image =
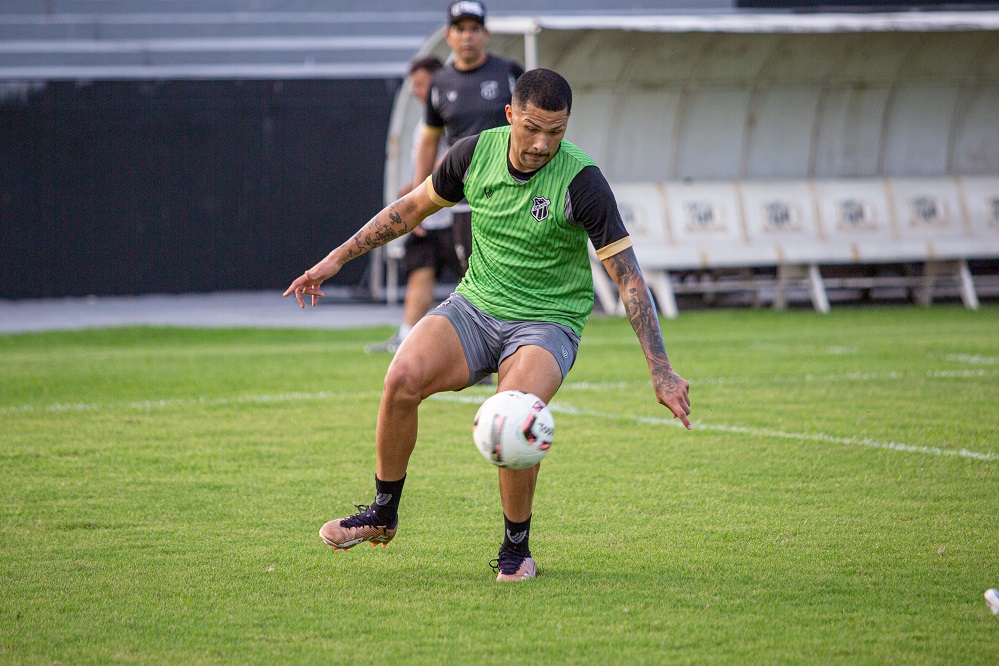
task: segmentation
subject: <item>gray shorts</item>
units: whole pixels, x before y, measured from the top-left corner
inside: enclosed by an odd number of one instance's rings
[[[459,294],[453,292],[448,298],[427,314],[445,316],[457,332],[470,372],[468,386],[472,386],[486,376],[497,372],[500,364],[520,347],[526,345],[536,345],[548,350],[559,364],[563,381],[576,359],[580,337],[570,328],[553,322],[529,321],[506,321],[497,319],[481,311]]]

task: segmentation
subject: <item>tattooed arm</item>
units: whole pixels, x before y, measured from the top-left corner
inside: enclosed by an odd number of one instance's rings
[[[627,315],[640,343],[646,358],[658,401],[671,410],[675,418],[679,418],[687,429],[692,428],[687,416],[690,412],[689,383],[674,371],[667,356],[656,309],[648,287],[638,265],[633,249],[628,248],[603,260],[603,265],[617,286]]]
[[[345,263],[414,229],[429,215],[438,211],[442,208],[431,200],[425,187],[417,187],[405,196],[383,209],[348,240],[334,250],[293,282],[283,295],[294,294],[300,306],[304,307],[303,295],[311,295],[313,306],[317,305],[318,297],[326,295],[319,289],[322,282],[336,275]]]

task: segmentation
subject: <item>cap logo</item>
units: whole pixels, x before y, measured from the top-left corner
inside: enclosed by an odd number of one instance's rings
[[[484,7],[478,2],[467,0],[453,3],[450,7],[450,18],[454,21],[460,17],[467,16],[476,18],[480,21],[484,19],[485,13]]]

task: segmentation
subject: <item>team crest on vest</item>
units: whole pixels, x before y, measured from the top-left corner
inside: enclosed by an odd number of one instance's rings
[[[547,198],[535,196],[537,197],[533,197],[531,213],[534,218],[540,222],[544,220],[548,217],[549,209],[551,202]]]
[[[498,96],[499,90],[499,86],[498,82],[494,80],[485,81],[480,84],[480,91],[483,98],[487,100],[493,100]]]

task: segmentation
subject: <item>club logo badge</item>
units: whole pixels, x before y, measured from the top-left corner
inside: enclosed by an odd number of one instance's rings
[[[481,82],[480,91],[482,98],[488,100],[492,100],[497,98],[499,91],[499,86],[498,82],[494,80]]]
[[[544,220],[548,217],[549,209],[551,202],[547,198],[541,197],[533,197],[531,213],[534,218],[540,222]]]
[[[484,195],[487,199],[491,197],[494,191],[493,189],[487,187],[485,188],[484,189]]]

